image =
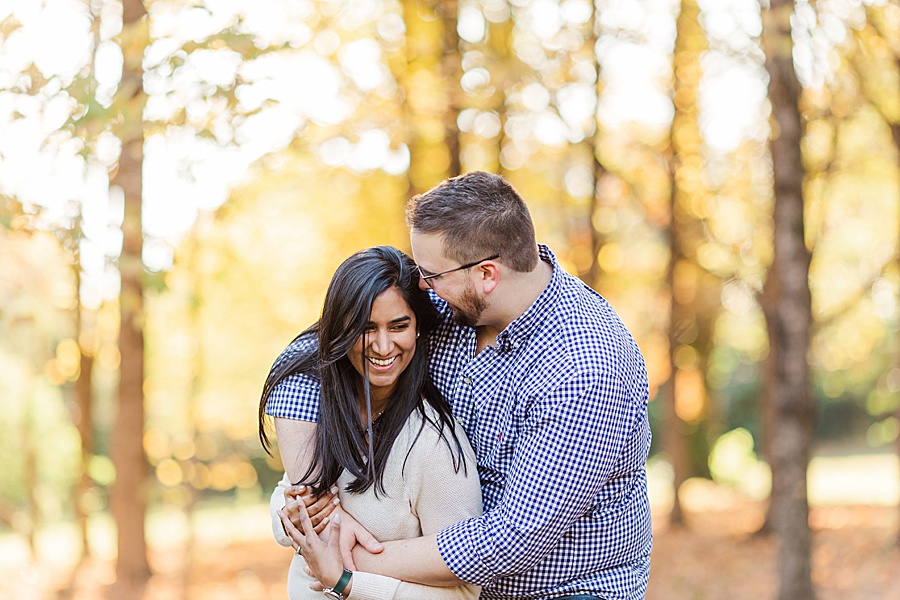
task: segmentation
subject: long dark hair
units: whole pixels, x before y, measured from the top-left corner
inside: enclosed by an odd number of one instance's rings
[[[438,314],[427,294],[418,287],[419,277],[415,264],[409,256],[390,246],[380,246],[357,252],[339,266],[330,283],[319,322],[301,333],[294,341],[309,337],[307,349],[283,356],[273,367],[264,385],[259,408],[259,436],[267,453],[271,445],[265,431],[265,407],[269,396],[277,385],[294,374],[302,373],[319,381],[321,389],[313,461],[301,481],[311,486],[317,492],[331,487],[345,468],[356,478],[346,488],[353,493],[363,492],[375,483],[377,492],[384,492],[383,473],[392,446],[412,411],[417,410],[422,418],[422,429],[427,424],[434,427],[452,452],[454,470],[466,469],[461,443],[455,434],[452,414],[448,403],[434,385],[428,372],[427,339],[438,323]],[[415,315],[419,336],[411,362],[400,375],[375,429],[372,423],[368,380],[357,372],[346,356],[365,331],[375,298],[392,287],[399,292]],[[367,431],[360,430],[356,395],[361,387],[364,391],[369,417]],[[431,418],[426,411],[425,402],[434,408],[437,418]],[[317,351],[312,339],[315,335],[318,342]],[[421,433],[421,427],[413,443]]]

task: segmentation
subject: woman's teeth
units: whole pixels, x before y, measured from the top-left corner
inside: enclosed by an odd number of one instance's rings
[[[379,359],[372,357],[366,357],[374,365],[383,367],[391,365],[395,361],[397,357],[395,356],[388,359]]]

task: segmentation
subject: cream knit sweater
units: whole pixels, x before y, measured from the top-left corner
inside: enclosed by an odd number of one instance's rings
[[[436,533],[447,526],[482,513],[481,493],[474,453],[461,427],[456,425],[456,434],[462,444],[467,468],[454,472],[450,451],[446,442],[440,439],[434,427],[427,423],[412,448],[407,460],[407,452],[423,421],[417,412],[413,412],[391,449],[384,472],[384,493],[375,498],[373,486],[361,494],[351,494],[343,490],[352,479],[345,471],[338,480],[339,494],[342,507],[380,541],[406,539]],[[481,590],[478,586],[434,587],[410,583],[372,573],[354,572],[349,600],[476,600]],[[300,555],[294,555],[287,581],[290,600],[324,600],[324,594],[308,589],[311,578],[304,573],[305,561]],[[284,488],[290,485],[285,476],[271,497],[273,533],[280,544],[290,546],[290,541],[274,511],[284,507]],[[433,409],[426,405],[429,415],[435,419]]]

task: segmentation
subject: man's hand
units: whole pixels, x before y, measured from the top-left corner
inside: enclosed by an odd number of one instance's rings
[[[299,529],[301,525],[301,514],[304,507],[316,532],[321,533],[328,524],[328,518],[339,503],[336,487],[332,487],[329,492],[324,492],[318,495],[313,495],[311,487],[304,485],[294,485],[284,490],[285,504],[284,510],[289,520]]]
[[[353,558],[352,552],[353,548],[359,545],[369,552],[376,554],[382,552],[383,547],[374,536],[370,533],[348,513],[342,510],[341,513],[341,525],[339,530],[340,542],[340,550],[344,566],[348,569],[353,571],[357,570]]]

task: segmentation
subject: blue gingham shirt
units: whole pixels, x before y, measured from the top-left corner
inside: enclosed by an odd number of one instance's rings
[[[447,303],[432,296],[445,320],[431,338],[431,372],[437,386],[448,399],[476,451],[485,515],[458,523],[438,533],[438,548],[449,569],[462,580],[484,586],[481,598],[547,599],[569,594],[590,594],[609,599],[643,599],[649,576],[652,534],[645,467],[651,438],[647,413],[648,388],[645,362],[633,338],[606,300],[561,268],[548,248],[540,245],[540,258],[554,267],[550,283],[532,306],[500,333],[495,343],[476,355],[476,330],[453,323]],[[318,386],[302,377],[292,377],[273,390],[266,411],[273,416],[316,421]]]

